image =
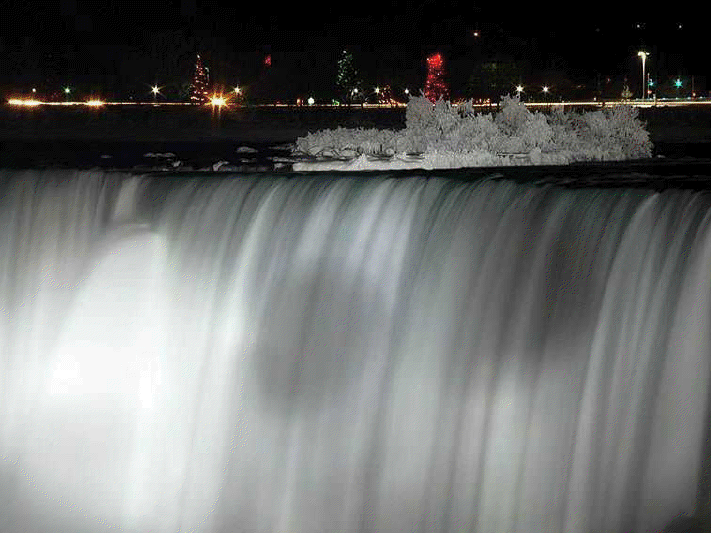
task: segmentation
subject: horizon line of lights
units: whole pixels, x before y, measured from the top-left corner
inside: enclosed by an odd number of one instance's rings
[[[206,103],[182,102],[112,102],[95,99],[81,102],[47,102],[34,99],[23,99],[11,98],[7,100],[7,105],[26,107],[53,106],[83,106],[92,107],[115,106],[181,106],[204,107],[230,107],[230,103],[225,97],[215,96]],[[627,99],[579,101],[541,102],[523,102],[525,106],[538,107],[567,106],[573,105],[594,106],[599,107],[621,105],[633,105],[637,107],[645,107],[687,105],[711,105],[711,99],[707,98],[681,99],[669,98],[671,99]],[[301,100],[296,103],[249,104],[240,104],[240,107],[344,107],[340,104],[308,102],[307,106]],[[355,104],[349,107],[378,108],[406,107],[407,103],[367,103]],[[498,102],[483,102],[481,103],[472,103],[472,107],[487,108],[498,107]],[[467,101],[451,103],[454,106],[461,105]]]

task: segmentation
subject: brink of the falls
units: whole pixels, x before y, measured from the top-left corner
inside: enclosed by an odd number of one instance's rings
[[[711,203],[704,192],[570,189],[487,180],[468,182],[434,178],[286,178],[165,179],[90,172],[30,171],[0,175],[0,420],[1,530],[12,530],[19,521],[33,531],[201,531],[380,532],[431,531],[603,533],[658,531],[679,513],[694,513],[706,431],[710,365]]]

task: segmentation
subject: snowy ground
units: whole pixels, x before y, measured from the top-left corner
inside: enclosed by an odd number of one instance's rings
[[[421,169],[425,170],[466,168],[473,167],[500,167],[542,165],[546,166],[567,165],[580,159],[580,153],[575,154],[569,151],[544,153],[539,149],[535,149],[528,153],[501,153],[497,154],[481,151],[464,152],[460,153],[451,151],[433,151],[415,155],[405,154],[394,154],[390,156],[371,156],[362,154],[349,160],[334,160],[306,161],[294,162],[293,171],[375,171]],[[605,154],[591,151],[589,159],[581,159],[585,161],[606,161]]]

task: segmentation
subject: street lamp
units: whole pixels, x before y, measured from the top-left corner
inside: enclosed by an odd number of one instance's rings
[[[646,67],[646,59],[649,54],[643,51],[638,51],[638,57],[641,57],[642,61],[642,99],[646,99],[647,91]]]

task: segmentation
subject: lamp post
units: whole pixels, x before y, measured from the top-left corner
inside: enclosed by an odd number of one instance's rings
[[[642,61],[642,100],[646,99],[647,91],[646,65],[646,59],[649,54],[643,51],[638,51],[638,57],[641,57]]]

